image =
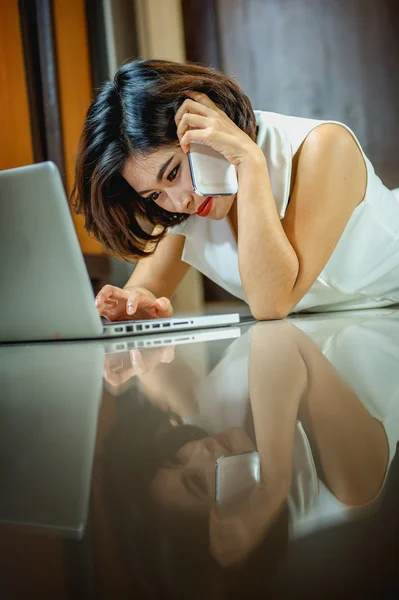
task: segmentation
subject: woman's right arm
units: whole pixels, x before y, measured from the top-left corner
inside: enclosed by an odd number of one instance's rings
[[[118,320],[160,318],[172,316],[173,310],[170,300],[189,268],[189,264],[182,262],[181,257],[185,239],[183,235],[169,234],[159,243],[153,255],[140,260],[123,289],[108,285],[104,286],[97,295],[96,304],[99,314],[113,321]]]
[[[151,292],[157,297],[166,297],[170,299],[173,295],[189,269],[189,265],[181,260],[182,253],[185,241],[185,237],[181,235],[169,234],[159,243],[153,255],[139,261],[131,276],[125,285],[123,289],[144,288]]]

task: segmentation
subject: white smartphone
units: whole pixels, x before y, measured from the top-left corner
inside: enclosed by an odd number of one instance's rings
[[[203,196],[227,196],[234,195],[238,190],[238,184],[236,167],[227,161],[222,155],[203,143],[191,143],[188,158],[193,188],[196,194]]]
[[[244,498],[260,481],[260,458],[258,452],[253,451],[251,452],[238,453],[220,457],[216,462],[216,503],[218,508],[226,508]]]

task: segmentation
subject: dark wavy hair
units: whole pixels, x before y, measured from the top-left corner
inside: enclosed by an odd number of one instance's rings
[[[76,161],[75,184],[72,194],[71,202],[76,212],[84,214],[86,230],[102,243],[110,253],[124,259],[139,258],[152,254],[160,240],[165,236],[167,229],[186,220],[188,215],[171,213],[162,209],[153,202],[146,202],[122,177],[121,170],[129,155],[147,156],[160,148],[179,144],[174,117],[179,107],[187,97],[184,91],[191,90],[205,93],[224,110],[236,125],[255,139],[256,122],[250,101],[234,80],[213,69],[190,63],[183,64],[160,60],[137,60],[124,65],[118,70],[113,80],[105,83],[89,108],[81,137]],[[158,228],[151,234],[145,231],[143,220]]]

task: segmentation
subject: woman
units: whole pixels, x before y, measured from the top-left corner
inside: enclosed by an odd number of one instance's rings
[[[191,264],[240,299],[247,301],[254,316],[259,319],[279,319],[294,311],[322,311],[387,306],[399,302],[399,197],[383,185],[350,129],[339,123],[292,117],[252,109],[250,102],[234,81],[221,73],[201,66],[160,61],[135,61],[121,67],[112,82],[106,84],[89,109],[84,128],[77,163],[73,201],[78,212],[84,212],[87,229],[115,255],[128,259],[139,258],[139,263],[123,290],[107,285],[99,293],[96,300],[99,313],[111,320],[134,318],[168,317],[172,314],[171,297]],[[203,198],[193,192],[186,153],[191,142],[206,143],[237,167],[239,192],[232,197]],[[143,229],[143,221],[149,222],[154,229],[151,235]]]

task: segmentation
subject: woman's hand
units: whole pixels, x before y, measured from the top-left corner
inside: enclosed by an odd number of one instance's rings
[[[114,395],[118,395],[126,390],[128,382],[134,377],[141,377],[151,372],[161,363],[170,363],[174,360],[175,350],[175,346],[166,346],[158,348],[147,349],[142,352],[136,349],[128,352],[117,352],[106,355],[104,361],[104,367],[103,374],[104,378],[109,385],[108,389]]]
[[[104,316],[111,321],[117,321],[133,319],[151,319],[172,317],[173,309],[170,300],[165,297],[157,298],[149,291],[144,288],[126,288],[122,289],[111,285],[105,285],[96,296],[96,306],[100,316]]]
[[[210,552],[217,562],[223,567],[241,566],[260,545],[272,524],[279,515],[286,497],[266,489],[265,485],[260,483],[243,501],[226,511],[219,510],[213,505],[210,515]]]
[[[261,150],[253,140],[243,131],[204,93],[190,91],[185,94],[190,97],[182,103],[175,116],[175,120],[177,127],[177,133],[181,147],[186,154],[189,150],[191,142],[203,143],[211,147],[216,151],[220,153],[232,164],[237,166],[255,157],[264,156]]]
[[[194,391],[198,383],[198,379],[195,373],[179,355],[175,358],[175,345],[155,348],[140,350],[136,349],[129,352],[113,353],[105,356],[103,376],[106,382],[108,391],[115,396],[126,391],[133,383],[133,378],[138,377],[146,396],[151,403],[165,412],[173,412],[179,419],[198,413],[198,407]]]

